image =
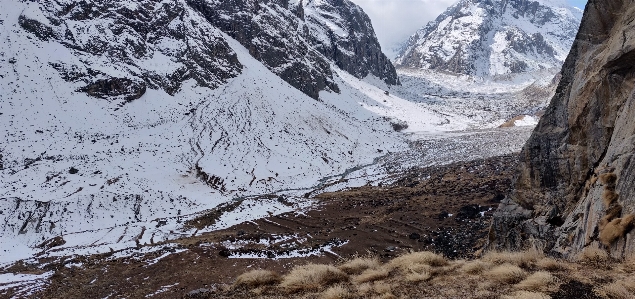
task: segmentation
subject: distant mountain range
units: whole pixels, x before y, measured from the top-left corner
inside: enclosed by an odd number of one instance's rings
[[[569,51],[577,32],[583,11],[568,5],[563,0],[542,0],[538,1],[516,0],[461,0],[429,24],[415,33],[401,49],[395,60],[396,67],[423,68],[482,77],[492,77],[550,69],[558,71]]]

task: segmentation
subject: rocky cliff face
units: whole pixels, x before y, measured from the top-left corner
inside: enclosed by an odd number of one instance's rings
[[[305,7],[306,13],[306,19],[311,30],[311,42],[318,51],[330,59],[340,68],[354,75],[359,78],[363,78],[370,74],[378,77],[388,84],[393,85],[399,84],[399,80],[396,74],[394,66],[384,54],[375,35],[370,18],[357,6],[346,0],[309,0]],[[297,6],[302,9],[301,2]]]
[[[432,69],[477,76],[496,76],[528,72],[543,69],[560,68],[573,41],[581,16],[580,11],[567,5],[564,1],[554,0],[533,1],[519,0],[461,0],[436,19],[413,35],[402,49],[396,60],[396,64],[401,67]]]
[[[179,91],[184,81],[193,79],[202,87],[215,88],[240,73],[242,66],[223,38],[219,30],[211,26],[182,1],[108,1],[97,0],[93,1],[46,1],[39,3],[30,3],[27,9],[23,10],[19,18],[19,26],[41,40],[58,43],[70,51],[72,56],[59,54],[55,62],[50,62],[66,81],[84,85],[78,89],[98,98],[132,100],[137,99],[145,93],[147,88],[165,90],[170,96]]]
[[[224,39],[223,32],[237,40],[250,51],[251,55],[263,63],[273,72],[302,92],[316,99],[322,90],[339,92],[338,87],[333,78],[331,63],[359,78],[372,74],[393,85],[399,83],[394,67],[381,51],[368,16],[357,6],[349,1],[303,1],[273,0],[269,1],[235,0],[230,1],[186,0],[157,1],[153,0],[125,1],[92,0],[88,1],[47,1],[32,4],[20,15],[20,26],[40,40],[58,42],[73,52],[77,59],[61,59],[53,65],[67,81],[84,83],[78,90],[99,98],[123,100],[127,102],[141,97],[147,89],[162,89],[173,96],[186,80],[194,79],[200,87],[216,88],[241,72],[242,66]],[[160,59],[169,63],[157,63]]]
[[[590,0],[587,5],[580,30],[562,70],[563,76],[555,96],[532,136],[522,151],[521,164],[513,193],[500,207],[493,222],[490,238],[492,248],[519,248],[531,245],[540,245],[546,250],[566,256],[574,255],[587,247],[607,248],[613,256],[618,257],[635,252],[634,235],[631,231],[635,217],[635,124],[635,47],[635,4],[629,0]]]
[[[202,0],[187,0],[188,4],[202,14],[209,22],[240,42],[244,46],[250,50],[250,54],[266,65],[284,80],[313,98],[318,98],[318,94],[321,90],[340,91],[334,80],[330,62],[359,78],[372,74],[393,85],[398,83],[396,72],[391,63],[382,52],[368,16],[358,6],[347,0],[313,0],[305,1],[271,0],[259,1],[249,0],[216,1]]]

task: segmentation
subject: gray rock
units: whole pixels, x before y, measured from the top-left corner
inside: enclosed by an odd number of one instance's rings
[[[545,250],[565,256],[573,256],[587,247],[605,248],[616,258],[635,252],[631,229],[635,210],[635,164],[632,159],[635,152],[635,61],[635,25],[631,21],[635,16],[635,8],[630,1],[616,0],[590,0],[587,5],[580,30],[562,70],[562,80],[550,105],[522,152],[520,165],[513,193],[508,201],[502,203],[494,218],[490,238],[490,248],[520,249],[536,241],[541,242]],[[602,232],[611,228],[601,221],[604,217],[605,221],[624,220],[621,225],[617,238],[608,238]],[[615,176],[606,183],[606,173],[611,173]],[[615,195],[610,202],[602,202],[608,195]],[[562,223],[554,222],[558,216]]]
[[[242,66],[238,61],[237,57],[218,31],[208,25],[202,24],[203,19],[194,15],[191,9],[178,0],[156,6],[156,1],[146,0],[139,0],[128,3],[120,1],[92,0],[63,3],[39,3],[37,7],[46,18],[49,24],[31,18],[27,13],[19,16],[19,24],[26,31],[43,40],[55,40],[69,49],[82,63],[70,65],[60,61],[51,64],[68,82],[84,83],[79,90],[92,96],[112,100],[122,99],[128,101],[138,98],[145,93],[146,88],[161,89],[172,95],[179,91],[184,81],[194,79],[199,86],[215,88],[241,72]],[[147,67],[144,62],[162,54],[178,67],[166,68],[170,72],[166,73],[161,69]],[[116,69],[118,73],[127,73],[127,78],[110,75],[111,69]],[[105,61],[105,67],[90,61]]]
[[[321,90],[339,92],[339,88],[334,81],[330,62],[359,78],[372,74],[382,79],[389,84],[398,84],[398,77],[392,64],[382,52],[368,16],[357,6],[348,0],[306,1],[297,1],[293,4],[283,0],[266,0],[262,1],[244,0],[217,1],[195,0],[187,0],[188,4],[202,14],[211,23],[245,46],[253,57],[264,63],[269,69],[291,85],[308,95],[317,99]],[[339,35],[332,31],[325,20],[339,24],[347,34]]]

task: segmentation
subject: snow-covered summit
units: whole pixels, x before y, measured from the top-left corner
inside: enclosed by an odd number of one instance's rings
[[[515,0],[460,0],[457,4],[453,5],[435,20],[415,33],[401,50],[395,62],[398,67],[433,69],[455,73],[484,77],[514,74],[546,69],[559,69],[567,55],[578,29],[582,13],[579,9],[570,6],[562,0],[541,0],[537,1]]]

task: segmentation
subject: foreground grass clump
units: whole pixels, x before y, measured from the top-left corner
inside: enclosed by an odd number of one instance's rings
[[[267,285],[272,285],[280,282],[281,278],[279,274],[275,272],[266,270],[252,270],[241,275],[236,279],[235,286],[238,287],[248,287],[253,288],[262,286]]]
[[[291,272],[284,276],[280,286],[287,291],[292,293],[305,290],[317,290],[322,287],[347,280],[349,278],[347,274],[333,266],[329,265],[308,264],[303,266],[297,266],[291,270]]]
[[[485,273],[486,277],[495,282],[502,284],[511,284],[519,282],[528,275],[524,270],[517,266],[512,264],[507,263],[502,265],[497,266]]]
[[[310,298],[314,299],[393,298],[479,298],[522,299],[559,298],[571,292],[569,285],[585,289],[580,298],[635,298],[635,258],[618,261],[611,258],[605,250],[590,247],[571,260],[555,259],[534,250],[519,252],[490,252],[475,260],[449,260],[440,255],[430,252],[420,252],[408,253],[389,260],[382,261],[373,257],[360,257],[341,262],[337,265],[308,264],[294,267],[283,277],[272,271],[254,270],[239,276],[234,285],[242,288],[234,288],[235,292],[217,298]]]
[[[355,258],[339,266],[338,268],[348,274],[360,274],[364,271],[368,269],[375,269],[381,266],[379,260],[375,258]]]

